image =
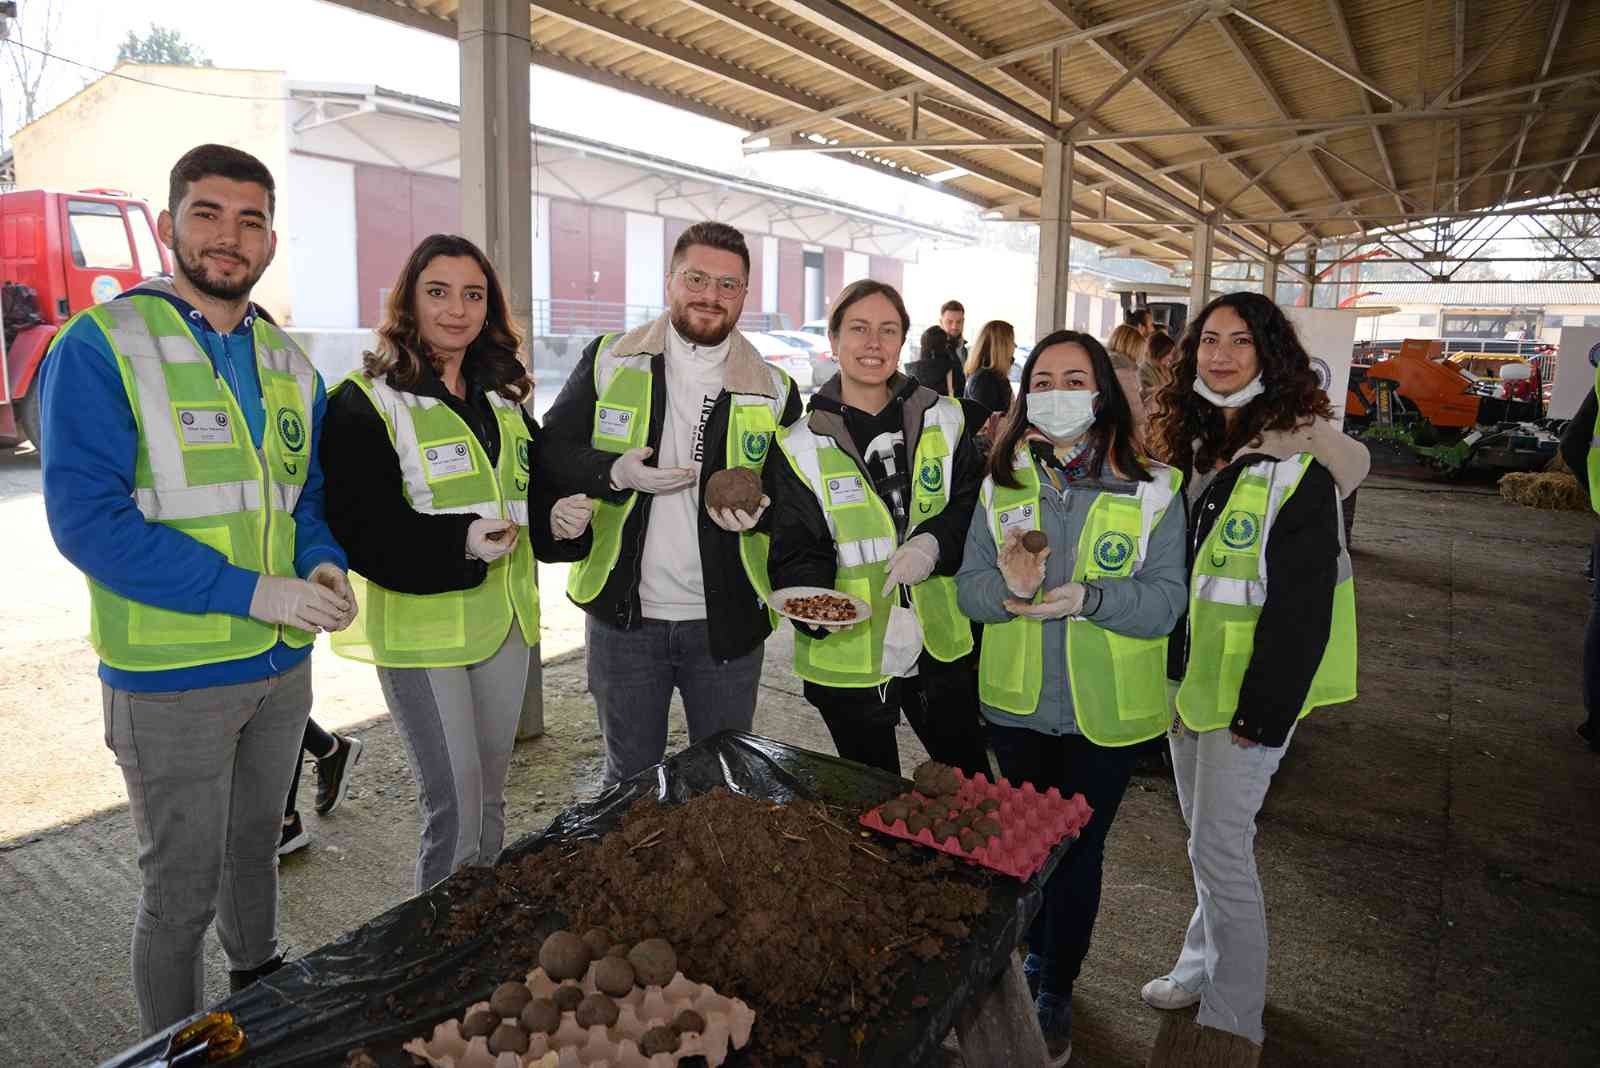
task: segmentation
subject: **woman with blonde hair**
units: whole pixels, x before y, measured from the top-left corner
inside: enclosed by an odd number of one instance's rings
[[[967,379],[964,395],[966,399],[982,405],[992,413],[1004,413],[1009,409],[1013,398],[1013,390],[1009,377],[1015,354],[1015,330],[1009,322],[1001,320],[991,320],[983,326],[964,368]]]
[[[1140,386],[1138,369],[1147,354],[1147,340],[1137,327],[1122,323],[1114,329],[1106,345],[1114,370],[1131,409],[1134,421],[1136,439],[1142,443],[1147,440],[1148,410]]]

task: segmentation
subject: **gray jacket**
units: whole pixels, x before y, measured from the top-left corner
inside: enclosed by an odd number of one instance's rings
[[[1126,578],[1100,579],[1091,584],[1103,590],[1100,604],[1088,618],[1102,627],[1130,637],[1151,638],[1169,635],[1186,609],[1187,585],[1184,508],[1181,495],[1173,500],[1149,539],[1147,557],[1137,574]],[[1083,525],[1094,499],[1102,492],[1135,493],[1135,484],[1116,477],[1107,469],[1101,480],[1085,479],[1068,485],[1064,492],[1055,490],[1042,469],[1039,473],[1041,496],[1040,529],[1045,532],[1053,549],[1046,561],[1045,590],[1070,582]],[[980,500],[969,528],[962,565],[956,576],[959,607],[975,623],[1003,623],[1012,618],[1002,605],[1011,595],[999,568],[988,514]],[[1031,716],[1018,716],[984,704],[981,711],[988,722],[1055,735],[1078,733],[1068,677],[1065,646],[1066,619],[1043,622],[1043,682],[1038,710]]]

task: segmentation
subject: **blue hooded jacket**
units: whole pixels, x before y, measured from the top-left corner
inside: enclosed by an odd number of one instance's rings
[[[105,335],[95,323],[82,316],[69,324],[41,365],[37,381],[41,402],[43,487],[49,528],[60,553],[88,576],[122,597],[170,610],[247,616],[259,573],[231,565],[221,553],[176,530],[146,520],[132,499],[138,432],[117,364]],[[143,282],[117,299],[134,295],[157,296],[173,304],[239,404],[256,447],[260,448],[266,420],[252,338],[256,306],[230,334],[220,334],[163,279]],[[310,656],[311,646],[294,650],[281,642],[257,656],[173,670],[127,671],[100,664],[100,678],[114,688],[136,692],[175,691],[259,681],[288,671]],[[324,521],[324,485],[318,450],[327,394],[320,376],[316,379],[307,479],[293,513],[297,525],[295,570],[303,578],[324,561],[346,568],[346,558]]]

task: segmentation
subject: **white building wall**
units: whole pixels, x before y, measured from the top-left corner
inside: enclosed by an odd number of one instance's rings
[[[292,324],[301,327],[353,328],[359,324],[355,190],[354,168],[351,164],[291,153],[287,157],[287,180],[279,183],[281,201],[295,221],[293,227],[279,228],[279,264],[288,267]]]
[[[542,305],[537,302],[548,302],[551,290],[551,245],[549,215],[550,203],[546,196],[534,196],[532,213],[533,234],[532,239],[532,287],[531,296],[535,304],[536,317]],[[536,332],[540,326],[535,323]]]
[[[870,258],[865,254],[846,250],[843,255],[842,272],[842,280],[844,285],[869,277],[870,267]]]
[[[625,301],[627,305],[627,324],[631,327],[652,318],[651,309],[662,307],[664,292],[663,266],[665,262],[664,219],[658,215],[627,212],[626,217],[626,264]]]
[[[759,312],[777,312],[779,308],[779,238],[766,236],[761,239],[760,251],[762,267],[762,289]]]

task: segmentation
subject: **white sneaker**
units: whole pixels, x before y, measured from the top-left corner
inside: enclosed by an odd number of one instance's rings
[[[1147,982],[1141,989],[1141,997],[1144,1002],[1154,1008],[1164,1010],[1173,1010],[1185,1008],[1198,1003],[1201,999],[1200,992],[1187,990],[1169,976],[1164,976]]]

